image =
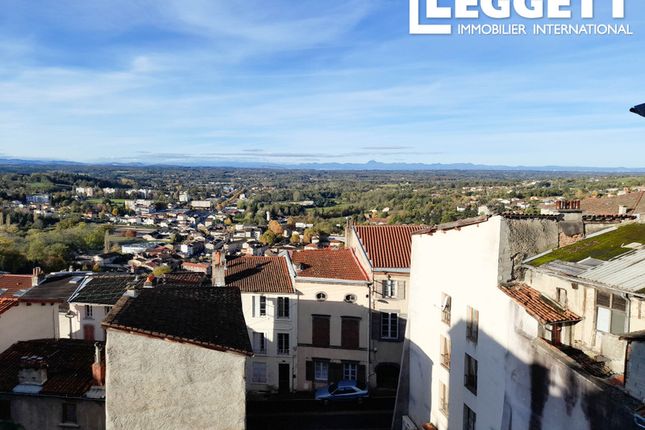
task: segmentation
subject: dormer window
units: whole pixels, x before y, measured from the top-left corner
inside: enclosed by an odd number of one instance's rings
[[[315,297],[317,298],[315,299],[319,301],[323,301],[327,300],[327,294],[324,292],[318,292]]]

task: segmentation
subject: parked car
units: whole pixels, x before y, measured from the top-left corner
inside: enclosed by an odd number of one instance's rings
[[[349,380],[342,380],[337,383],[333,383],[326,387],[315,390],[315,400],[330,401],[351,400],[364,398],[368,396],[368,391],[358,386],[357,381]]]

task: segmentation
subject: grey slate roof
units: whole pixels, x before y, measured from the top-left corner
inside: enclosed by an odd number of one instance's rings
[[[28,290],[25,294],[20,297],[21,301],[43,301],[66,302],[73,294],[77,290],[85,276],[85,272],[63,272],[47,276],[40,284]]]
[[[128,331],[158,338],[190,343],[210,349],[235,351],[247,355],[252,355],[252,350],[242,309],[241,294],[239,289],[234,287],[163,287],[154,288],[142,288],[137,297],[122,296],[102,324],[107,328]]]
[[[76,293],[70,298],[69,303],[75,303],[96,304],[103,305],[114,305],[131,285],[140,289],[145,281],[145,277],[126,274],[96,274],[89,277],[84,281]]]

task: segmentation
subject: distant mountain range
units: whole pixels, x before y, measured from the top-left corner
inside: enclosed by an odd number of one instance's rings
[[[134,167],[214,167],[247,168],[287,169],[298,170],[371,171],[522,171],[549,172],[630,173],[645,173],[645,167],[632,168],[620,167],[561,166],[522,166],[490,165],[467,163],[454,163],[448,164],[434,163],[430,164],[422,163],[385,163],[372,160],[365,163],[309,163],[287,164],[265,162],[223,161],[208,161],[189,163],[176,163],[170,164],[135,162],[129,163],[125,162],[93,163],[58,160],[47,160],[41,159],[33,160],[6,158],[0,158],[0,171],[3,166],[71,166]]]

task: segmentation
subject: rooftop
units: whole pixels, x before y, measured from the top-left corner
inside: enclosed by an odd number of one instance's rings
[[[66,302],[79,286],[86,275],[86,272],[61,272],[48,275],[40,284],[32,288],[23,295],[20,299],[22,301],[43,301]]]
[[[333,250],[329,249],[298,251],[292,253],[291,258],[294,264],[298,267],[297,272],[297,277],[310,278],[337,279],[357,281],[368,281],[369,277],[363,270],[359,264],[352,250],[350,249]]]
[[[537,267],[556,260],[568,262],[578,262],[590,257],[596,259],[605,261],[633,250],[634,249],[626,246],[632,244],[645,244],[645,224],[636,223],[632,223],[618,227],[613,230],[581,240],[570,245],[556,249],[551,252],[534,259],[529,262],[529,264]]]
[[[129,286],[142,287],[146,278],[142,276],[138,277],[128,274],[95,274],[89,276],[81,285],[74,295],[69,299],[70,303],[83,303],[105,305],[114,305],[121,297]]]
[[[427,226],[417,225],[354,225],[353,227],[374,269],[396,268],[401,269],[409,269],[411,258],[411,237],[413,233],[422,230],[427,229]]]
[[[252,351],[243,314],[239,288],[223,287],[162,287],[164,288],[141,288],[137,297],[122,296],[102,324],[107,328],[132,332],[158,338],[188,343],[211,349],[232,351],[251,356]]]
[[[271,257],[255,256],[243,256],[227,261],[225,282],[227,286],[236,287],[243,292],[288,293],[295,293],[286,258],[275,256]]]
[[[42,339],[18,342],[0,354],[0,392],[11,392],[18,383],[18,372],[25,357],[36,357],[45,362],[47,369],[47,378],[38,394],[71,397],[82,397],[93,385],[91,366],[94,361],[95,353],[94,342],[81,340],[61,339]]]
[[[32,275],[0,274],[0,298],[17,297],[26,290],[32,288]]]
[[[543,295],[538,291],[524,284],[511,284],[507,285],[500,285],[500,289],[519,304],[532,316],[538,320],[541,324],[548,324],[580,321],[582,318],[574,313],[566,309],[547,297]]]

